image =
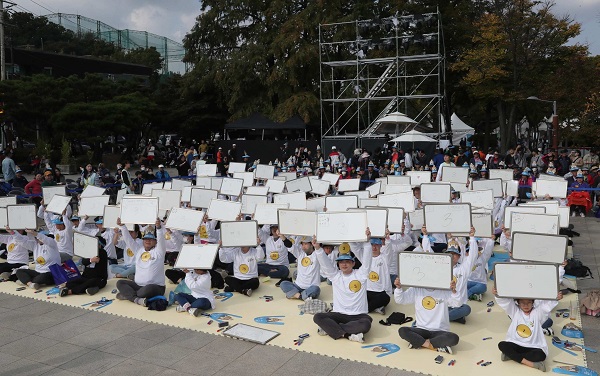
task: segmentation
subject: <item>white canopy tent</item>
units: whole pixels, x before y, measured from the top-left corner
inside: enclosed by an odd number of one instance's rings
[[[411,143],[418,142],[438,142],[434,139],[429,137],[425,134],[421,132],[415,130],[411,130],[411,131],[405,133],[391,140],[391,142],[413,142]]]
[[[464,123],[454,112],[451,117],[451,122],[452,142],[454,145],[458,145],[460,142],[460,140],[468,135],[474,134],[474,129],[465,123]],[[443,126],[443,133],[448,132],[445,121],[442,115],[439,116],[441,117],[440,121]]]

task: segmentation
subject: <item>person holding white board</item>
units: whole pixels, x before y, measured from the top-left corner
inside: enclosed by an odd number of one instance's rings
[[[119,238],[120,227],[114,228],[113,244],[117,247],[123,250],[123,264],[111,264],[109,267],[111,273],[115,275],[115,278],[128,278],[133,279],[135,272],[135,254],[132,248],[128,247],[123,237]],[[143,247],[143,241],[141,238],[141,234],[137,223],[132,231],[128,231],[130,236],[139,247]]]
[[[504,361],[512,360],[532,368],[545,372],[546,368],[544,361],[548,354],[548,346],[542,329],[542,325],[550,313],[558,304],[558,300],[562,300],[562,293],[559,292],[556,300],[543,300],[536,302],[532,299],[522,299],[502,298],[498,297],[495,287],[493,292],[496,297],[496,301],[501,308],[505,310],[511,320],[505,340],[498,343],[498,347],[501,352],[501,360]]]
[[[264,249],[260,245],[256,247],[223,247],[219,249],[219,259],[225,263],[233,263],[234,276],[227,276],[225,279],[226,286],[224,292],[237,292],[251,297],[253,291],[259,287],[258,272],[258,261],[265,258]]]
[[[70,208],[68,205],[64,212],[63,210],[62,216],[56,216],[53,214],[45,211],[45,206],[41,204],[37,214],[39,218],[43,218],[50,233],[52,233],[57,244],[61,257],[61,261],[65,261],[72,258],[74,254],[73,245],[73,228],[69,219],[69,214]]]
[[[106,286],[108,277],[108,257],[105,248],[106,242],[103,238],[99,238],[98,243],[98,256],[91,258],[82,258],[82,265],[84,265],[84,269],[81,277],[76,279],[67,281],[65,284],[60,285],[60,296],[64,297],[68,295],[73,295],[83,294],[94,295]]]
[[[4,280],[16,281],[16,277],[13,271],[28,264],[29,260],[29,250],[23,246],[23,238],[27,239],[27,236],[24,230],[13,231],[6,225],[6,230],[10,235],[0,235],[0,243],[5,244],[6,246],[7,257],[5,263],[0,263],[0,278]]]
[[[467,287],[467,295],[469,300],[482,301],[482,295],[487,291],[488,261],[490,259],[493,252],[495,236],[490,237],[492,238],[481,238],[483,239],[476,238],[478,247],[477,249],[469,249],[468,253],[473,252],[477,252],[478,254],[474,268],[468,278]]]
[[[395,254],[390,243],[385,243],[385,240],[378,238],[370,238],[371,249],[365,249],[364,252],[372,252],[372,257],[371,266],[369,272],[369,278],[367,282],[367,294],[368,308],[369,312],[374,312],[385,315],[385,307],[389,304],[392,293],[392,284],[390,280],[389,261],[390,257]],[[389,231],[386,230],[386,236],[389,237]]]
[[[39,289],[40,285],[54,285],[54,280],[49,267],[55,264],[59,265],[62,263],[60,254],[56,242],[51,234],[45,233],[40,233],[27,229],[28,237],[23,236],[20,241],[22,242],[24,247],[33,252],[33,257],[35,264],[35,270],[25,269],[19,269],[16,271],[17,283],[23,285],[27,286],[35,290]]]
[[[285,280],[291,281],[288,279],[289,273],[289,269],[288,248],[291,248],[292,244],[284,235],[280,233],[278,225],[275,224],[271,225],[265,225],[258,230],[258,235],[261,241],[265,246],[266,256],[266,261],[258,264],[258,274],[274,278],[278,278],[282,279],[275,285],[279,287],[280,283]]]
[[[176,312],[186,312],[195,317],[198,317],[202,310],[215,309],[215,304],[214,295],[211,289],[211,275],[207,270],[197,269],[190,270],[184,269],[182,271],[186,273],[185,278],[185,284],[190,290],[192,294],[180,293],[175,294],[175,299],[179,304],[176,308]]]
[[[288,299],[298,299],[305,300],[309,298],[318,298],[320,291],[319,283],[321,282],[319,261],[314,253],[314,248],[309,237],[305,236],[298,236],[293,245],[289,250],[298,260],[297,273],[295,283],[286,280],[281,282],[280,287]]]

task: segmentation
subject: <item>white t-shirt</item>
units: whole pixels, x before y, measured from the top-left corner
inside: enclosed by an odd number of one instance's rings
[[[185,281],[186,284],[191,291],[191,295],[198,299],[200,298],[204,298],[208,299],[211,303],[211,308],[214,309],[215,305],[214,295],[211,289],[211,275],[207,272],[203,274],[198,274],[192,270],[186,274]]]
[[[234,277],[241,280],[247,280],[258,277],[258,270],[257,268],[258,260],[264,258],[264,252],[261,246],[257,246],[256,248],[250,248],[247,253],[243,253],[240,247],[229,248],[225,247],[219,249],[219,257],[222,262],[227,263],[233,262],[234,273]]]
[[[415,309],[416,327],[433,331],[450,331],[448,304],[451,294],[451,290],[446,290],[430,289],[411,287],[405,291],[401,288],[396,288],[394,291],[395,302],[399,304],[415,304]]]
[[[292,248],[289,249],[293,255],[297,258],[297,276],[295,282],[300,288],[305,289],[311,286],[320,286],[320,267],[318,259],[314,252],[309,255],[303,250],[300,241],[296,240]]]
[[[143,239],[141,245],[132,238],[125,226],[121,226],[120,229],[127,248],[131,249],[134,253],[134,257],[136,268],[135,279],[135,283],[140,286],[144,286],[152,284],[163,286],[165,285],[164,268],[164,261],[166,252],[164,243],[165,241],[164,237],[165,229],[163,225],[158,229],[156,234],[157,240],[156,246],[147,252],[143,245]]]
[[[468,279],[469,281],[481,283],[487,283],[487,276],[488,270],[487,266],[493,250],[494,245],[494,241],[488,238],[486,239],[482,239],[480,242],[483,248],[482,251],[477,250],[478,252],[478,257],[473,267],[471,274]],[[470,251],[471,252],[475,251],[472,248]]]
[[[24,246],[23,242],[33,238],[26,235],[22,235],[16,231],[13,235],[0,235],[0,243],[6,244],[7,258],[7,262],[13,264],[28,264],[29,260],[29,253],[28,249]]]

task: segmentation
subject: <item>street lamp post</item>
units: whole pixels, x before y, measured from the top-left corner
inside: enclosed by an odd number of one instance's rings
[[[553,133],[552,147],[557,153],[558,151],[558,135],[559,129],[557,109],[557,102],[554,100],[544,100],[539,98],[535,96],[531,96],[527,98],[527,100],[531,100],[549,103],[553,103],[553,112],[552,119]]]

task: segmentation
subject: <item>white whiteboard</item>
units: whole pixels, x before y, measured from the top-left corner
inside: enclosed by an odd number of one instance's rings
[[[223,178],[220,186],[219,193],[223,195],[235,196],[239,196],[241,194],[244,183],[244,179],[228,178]]]
[[[104,207],[103,220],[103,227],[108,229],[112,229],[118,227],[117,222],[118,217],[119,219],[120,213],[120,206],[114,205],[107,205]]]
[[[331,184],[329,185],[334,185],[338,182],[340,175],[331,173],[325,172],[322,176],[321,180],[325,180],[329,182]]]
[[[313,179],[310,183],[311,183],[311,188],[312,186],[311,193],[312,193],[323,196],[327,194],[329,190],[330,184],[328,181],[324,180],[317,179]]]
[[[538,214],[515,212],[513,212],[511,216],[511,224],[510,226],[511,232],[516,231],[543,234],[547,234],[558,235],[560,227],[559,217],[558,215]]]
[[[327,213],[317,213],[317,227],[316,234],[318,242],[323,243],[352,242],[363,242],[367,241],[366,231],[367,225],[367,216],[365,212],[327,212]]]
[[[387,208],[388,213],[387,220],[387,224],[388,228],[391,233],[402,233],[402,228],[404,224],[404,210],[401,208]]]
[[[79,205],[78,214],[81,218],[86,215],[89,217],[102,216],[104,212],[104,206],[108,205],[110,197],[107,195],[102,196],[82,197]]]
[[[37,227],[36,206],[27,204],[28,205],[10,205],[6,207],[7,211],[7,220],[9,228],[13,230],[36,229]]]
[[[237,202],[217,199],[212,199],[207,212],[208,217],[212,220],[227,221],[234,221],[238,216],[241,212],[241,202]]]
[[[216,244],[194,245],[196,244],[184,244],[177,257],[174,267],[178,269],[203,269],[207,270],[212,268],[220,246]]]
[[[62,215],[63,212],[69,204],[71,200],[70,196],[57,195],[53,195],[52,199],[51,200],[46,207],[46,211],[57,214]]]
[[[565,180],[563,176],[559,176],[546,174],[540,174],[536,181],[542,180],[557,181],[563,181]]]
[[[180,206],[181,198],[181,191],[177,190],[161,189],[153,189],[151,196],[159,198],[159,210],[164,211],[170,210],[173,208],[177,208]]]
[[[471,184],[472,190],[477,191],[488,190],[492,189],[494,197],[504,197],[503,187],[503,183],[501,179],[490,179],[486,180],[484,179],[482,180],[473,180]]]
[[[542,206],[546,208],[545,214],[559,215],[559,202],[554,200],[544,200],[542,201],[530,201],[525,204],[521,204],[520,207],[527,206]]]
[[[316,211],[284,209],[280,209],[278,212],[278,224],[280,233],[290,235],[308,236],[312,238],[316,233],[316,225],[317,215]]]
[[[266,182],[265,186],[268,187],[268,191],[271,193],[282,193],[285,187],[285,181],[281,180],[277,180],[271,179]]]
[[[99,187],[91,185],[88,185],[82,192],[80,196],[81,198],[85,197],[89,197],[102,196],[105,192],[106,188]]]
[[[220,191],[223,182],[223,178],[217,177],[214,177],[210,178],[210,189],[216,190]]]
[[[258,164],[256,167],[255,174],[255,178],[258,179],[265,179],[269,180],[273,179],[275,170],[275,166],[271,165]]]
[[[172,189],[172,181],[165,181],[163,184],[163,189]]]
[[[471,213],[472,226],[475,228],[475,237],[490,238],[493,234],[493,221],[491,213],[488,212],[484,213]],[[453,233],[453,236],[468,236],[470,233]]]
[[[496,263],[494,266],[494,280],[496,289],[499,297],[506,298],[540,299],[555,300],[557,297],[559,289],[558,284],[558,266],[551,264],[517,263]]]
[[[3,208],[4,208],[9,205],[16,205],[17,203],[17,197],[15,196],[9,196],[5,197],[0,197],[0,207]]]
[[[270,204],[257,204],[253,218],[261,225],[268,224],[278,224],[278,209],[287,209],[289,206],[289,204]]]
[[[458,204],[428,204],[424,206],[424,223],[427,228],[427,233],[469,233],[472,224],[471,219],[471,211],[470,204],[466,203],[462,203]]]
[[[421,202],[426,203],[449,203],[451,200],[451,190],[452,188],[450,184],[428,183],[424,183],[420,185],[421,193]]]
[[[504,184],[504,189],[506,196],[510,196],[514,197],[518,196],[518,187],[519,183],[520,182],[512,180],[514,181],[505,181]]]
[[[515,206],[509,206],[504,208],[504,217],[503,221],[505,228],[510,228],[511,222],[511,216],[513,212],[529,213],[533,213],[544,214],[545,212],[545,207],[537,206]]]
[[[286,182],[288,180],[293,180],[297,178],[297,172],[281,172],[277,174],[280,177],[284,177]]]
[[[266,186],[250,186],[252,187],[247,187],[245,194],[252,195],[257,195],[266,196],[268,193],[268,187]]]
[[[567,198],[567,186],[568,182],[566,180],[562,181],[543,180],[539,180],[535,182],[535,189],[534,189],[536,197],[543,197],[547,194],[552,197],[559,198]]]
[[[349,212],[364,211],[367,215],[367,224],[371,233],[372,237],[380,238],[384,238],[386,236],[386,232],[388,216],[388,209],[382,208],[367,208],[365,209],[348,209]]]
[[[390,185],[411,185],[411,180],[410,176],[406,176],[388,175],[387,178],[387,184]]]
[[[415,200],[413,192],[402,192],[404,193],[386,194],[382,194],[377,197],[378,201],[378,206],[383,207],[390,207],[403,208],[405,212],[411,212],[415,210]]]
[[[120,218],[122,223],[141,224],[154,224],[158,217],[159,207],[158,198],[152,197],[147,197],[133,196],[131,197],[125,196],[121,203]]]
[[[470,203],[473,208],[477,208],[489,210],[494,210],[494,201],[493,190],[487,189],[489,190],[480,190],[461,192],[461,202],[466,203]]]
[[[560,227],[563,228],[568,228],[570,224],[570,207],[566,206],[568,207],[559,207],[558,210],[560,222]]]
[[[512,232],[511,255],[512,259],[547,263],[562,264],[565,259],[567,254],[568,240],[568,236],[540,234],[520,232]]]
[[[178,190],[182,190],[182,192],[185,187],[191,187],[192,185],[192,181],[190,180],[176,179],[172,179],[171,184],[171,189]],[[186,200],[189,201],[189,200],[190,199]]]
[[[461,193],[469,190],[469,186],[465,185],[467,184],[460,183],[456,183],[452,182],[450,183],[453,189],[458,192],[462,192]]]
[[[286,189],[288,193],[297,192],[310,192],[312,189],[311,180],[307,177],[302,177],[300,178],[286,181],[285,183]]]
[[[197,163],[196,168],[197,174],[195,174],[199,177],[206,176],[216,176],[217,174],[217,165],[215,164],[202,164],[198,165]]]
[[[65,186],[51,186],[49,187],[42,187],[43,197],[45,203],[49,203],[54,195],[57,194],[62,195],[66,195],[66,190]]]
[[[227,221],[221,222],[220,229],[220,237],[223,247],[256,247],[258,244],[258,225],[257,221]]]
[[[196,177],[196,182],[195,187],[198,188],[203,188],[212,189],[212,178],[210,177]],[[219,186],[216,190],[218,190],[220,187],[220,183]]]
[[[325,199],[325,206],[327,209],[327,211],[345,211],[350,208],[358,208],[358,197],[353,195],[349,196],[343,195],[345,196],[327,196]]]
[[[5,207],[0,207],[0,228],[4,229],[8,225],[7,208]]]
[[[181,189],[182,192],[181,197],[181,202],[184,202],[189,203],[191,199],[191,193],[194,186],[186,186]]]
[[[338,182],[338,192],[342,192],[349,191],[359,190],[360,183],[360,179],[340,179]]]
[[[411,186],[414,187],[418,186],[421,184],[426,183],[430,183],[431,181],[431,171],[408,171],[407,170],[406,175],[410,177]]]
[[[293,192],[295,193],[277,194],[273,196],[273,202],[276,203],[281,204],[285,203],[289,204],[289,209],[302,209],[300,210],[306,209],[306,194],[303,192]]]
[[[177,208],[172,208],[169,213],[165,226],[170,229],[178,230],[186,232],[190,232],[197,233],[199,228],[202,223],[204,216],[204,211],[199,211],[191,209]]]
[[[512,169],[491,169],[487,172],[489,172],[489,178],[492,179],[500,179],[506,182],[514,180],[514,176],[513,171]]]
[[[237,172],[245,172],[246,170],[246,163],[242,162],[229,162],[229,164],[227,172],[229,174],[233,174]]]
[[[89,259],[98,256],[98,238],[85,234],[75,231],[73,234],[73,246],[74,254],[80,257]]]
[[[344,196],[357,196],[359,200],[362,199],[369,199],[370,197],[369,192],[364,190],[363,191],[359,190],[357,191],[348,191],[344,192]]]
[[[307,210],[316,211],[324,211],[326,197],[322,195],[322,197],[313,198],[306,201],[306,208]]]
[[[364,208],[370,206],[378,206],[378,201],[376,197],[372,198],[366,199],[360,199],[359,197],[359,208]]]
[[[378,181],[374,183],[366,188],[366,190],[369,194],[370,197],[376,197],[382,190],[382,185],[381,181]]]
[[[280,334],[279,332],[274,331],[252,326],[240,323],[238,323],[224,331],[223,334],[231,337],[247,341],[264,345]]]
[[[255,195],[244,194],[241,198],[242,198],[241,203],[242,203],[241,212],[243,214],[254,214],[257,204],[267,204],[267,196],[263,196]]]
[[[142,191],[142,195],[151,196],[152,190],[155,189],[162,189],[164,184],[161,182],[156,182],[154,183],[147,183],[143,185]]]
[[[438,174],[442,173],[441,180],[443,182],[450,182],[466,184],[468,179],[469,173],[469,168],[449,166],[441,166],[438,170]]]
[[[412,226],[411,230],[416,231],[420,231],[424,224],[424,210],[422,209],[418,209],[413,212],[409,214],[409,220]]]
[[[385,192],[385,188],[387,184],[387,177],[383,177],[381,178],[376,178],[375,181],[381,183],[381,185],[379,193],[383,193]]]
[[[236,179],[242,179],[243,181],[243,187],[250,187],[254,185],[254,173],[252,172],[237,172],[233,174],[233,178]]]
[[[191,195],[190,206],[197,208],[205,208],[205,209],[209,207],[212,200],[218,198],[218,191],[216,190],[200,188],[193,188],[191,191]]]
[[[120,189],[117,193],[116,204],[120,204],[120,203],[123,198],[127,193],[127,189]]]
[[[412,189],[411,185],[407,184],[390,184],[388,183],[383,189],[383,193],[388,194],[398,193],[407,192],[412,192]]]
[[[452,279],[452,259],[450,254],[413,252],[400,252],[398,255],[398,277],[401,285],[408,287],[416,287],[436,289],[449,290]]]

